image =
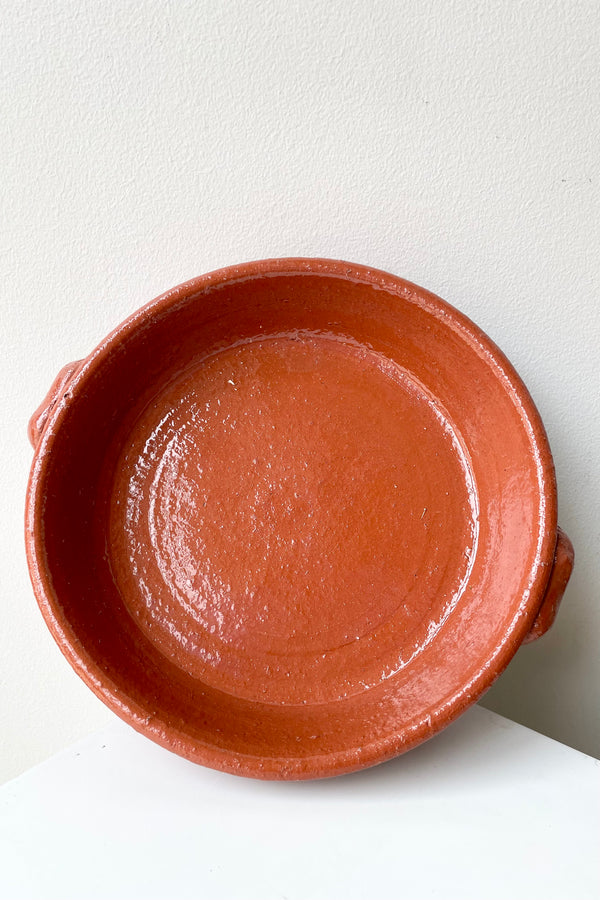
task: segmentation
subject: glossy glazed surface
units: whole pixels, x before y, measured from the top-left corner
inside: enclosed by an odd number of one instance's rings
[[[43,416],[28,498],[28,549],[32,577],[43,613],[62,649],[89,685],[119,714],[160,743],[204,764],[258,777],[317,777],[356,769],[402,752],[440,729],[480,695],[507,663],[535,621],[551,575],[556,539],[556,497],[551,457],[536,409],[510,365],[478,329],[432,294],[384,273],[328,260],[271,260],[220,271],[181,286],[134,315],[83,363]]]
[[[124,603],[145,634],[170,660],[205,683],[246,699],[285,704],[336,701],[377,685],[407,665],[433,637],[460,598],[468,579],[477,539],[477,499],[470,469],[459,440],[441,409],[404,372],[381,355],[333,338],[298,333],[249,341],[219,352],[177,379],[138,418],[117,465],[109,526],[109,551],[112,570]]]

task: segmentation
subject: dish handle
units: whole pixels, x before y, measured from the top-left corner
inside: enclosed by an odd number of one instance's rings
[[[58,373],[44,399],[30,418],[27,431],[29,440],[35,450],[38,446],[50,415],[54,407],[59,400],[68,398],[67,388],[72,379],[82,366],[84,360],[78,360],[65,365]]]
[[[524,644],[535,640],[547,632],[555,620],[560,602],[571,574],[574,562],[574,547],[564,531],[558,527],[555,552],[552,568],[543,598],[532,626],[523,640]],[[31,444],[35,450],[41,439],[50,415],[57,402],[62,398],[68,399],[68,385],[80,369],[85,360],[77,360],[66,365],[59,371],[44,399],[30,418],[28,425],[28,436]]]
[[[542,636],[551,626],[555,620],[559,605],[572,571],[574,562],[574,547],[565,532],[558,528],[554,559],[547,587],[536,617],[531,628],[525,637],[522,643],[528,643]]]

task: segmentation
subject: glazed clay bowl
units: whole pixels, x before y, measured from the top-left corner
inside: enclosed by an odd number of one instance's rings
[[[317,259],[274,259],[224,269],[187,282],[153,301],[123,323],[85,359],[64,368],[29,425],[35,452],[28,491],[26,522],[29,567],[40,608],[58,645],[81,678],[119,716],[156,742],[196,762],[232,773],[262,778],[303,779],[350,772],[401,754],[445,727],[488,689],[521,644],[549,628],[572,567],[572,547],[556,523],[556,484],[546,434],[530,396],[506,358],[476,326],[433,294],[390,274],[345,262]]]

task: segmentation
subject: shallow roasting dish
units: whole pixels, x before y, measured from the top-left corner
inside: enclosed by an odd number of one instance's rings
[[[432,293],[389,274],[350,263],[322,259],[273,259],[222,269],[183,284],[136,312],[83,360],[63,368],[29,426],[35,451],[28,490],[26,520],[28,561],[38,603],[56,642],[83,680],[117,714],[152,739],[187,758],[226,771],[259,778],[302,779],[345,773],[386,760],[413,747],[446,726],[490,686],[522,643],[542,634],[551,624],[572,567],[573,548],[556,523],[556,489],[551,455],[542,423],[527,390],[504,355],[475,325]]]

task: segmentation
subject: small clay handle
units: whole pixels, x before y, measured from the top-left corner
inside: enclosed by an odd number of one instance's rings
[[[30,418],[28,426],[28,435],[30,442],[35,449],[39,443],[51,412],[57,402],[66,394],[68,385],[83,363],[83,359],[70,363],[63,367],[54,380],[45,398]]]
[[[566,533],[558,527],[556,548],[552,568],[546,590],[536,617],[530,630],[524,639],[523,643],[529,643],[542,635],[550,628],[554,621],[564,592],[573,568],[574,560],[574,548]]]

